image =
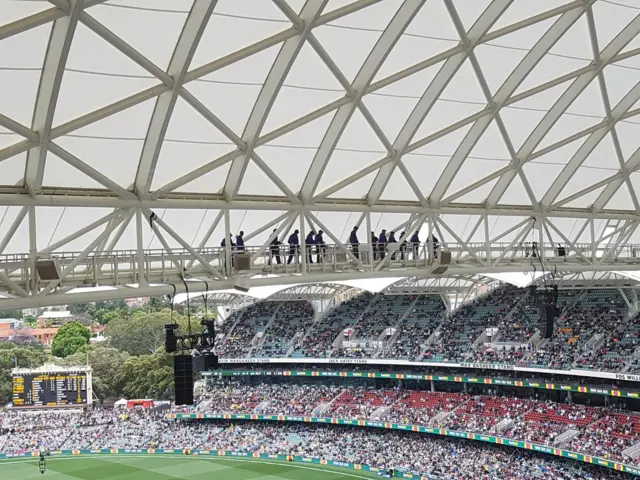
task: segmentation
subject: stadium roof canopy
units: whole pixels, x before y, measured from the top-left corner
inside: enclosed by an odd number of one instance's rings
[[[324,229],[327,243],[345,243],[353,226],[361,225],[360,242],[367,242],[368,230],[418,231],[423,241],[432,233],[455,251],[451,273],[484,273],[525,270],[523,263],[503,266],[504,253],[520,244],[565,245],[574,261],[564,271],[624,271],[638,268],[616,259],[633,256],[629,245],[640,242],[640,119],[640,5],[634,0],[270,0],[66,0],[32,1],[0,0],[0,283],[15,305],[44,304],[75,285],[140,284],[146,295],[163,289],[146,285],[180,281],[179,276],[215,281],[221,289],[232,286],[222,264],[204,257],[203,249],[217,247],[226,235],[244,231],[247,244],[262,248],[274,228],[282,238],[292,230]],[[345,280],[383,275],[387,266],[356,264],[351,270],[313,271],[301,265],[287,283]],[[35,260],[53,256],[60,260],[60,281],[35,285]],[[130,259],[130,273],[117,275],[94,258],[97,252]],[[149,266],[174,248],[179,254],[155,278]],[[408,278],[419,274],[406,268],[385,275]],[[280,280],[270,277],[254,281],[274,285]],[[426,264],[419,275],[432,274]]]

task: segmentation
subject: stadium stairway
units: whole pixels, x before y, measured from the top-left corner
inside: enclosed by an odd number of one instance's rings
[[[281,304],[274,309],[274,310],[266,325],[260,330],[256,331],[255,335],[251,341],[251,347],[248,353],[247,352],[247,357],[251,358],[254,351],[259,351],[261,348],[266,338],[266,333],[269,329],[269,328],[273,323],[276,317],[278,312],[283,308],[283,304]]]
[[[345,328],[343,328],[338,335],[331,344],[332,346],[331,352],[327,356],[328,358],[332,357],[334,353],[342,351],[342,345],[345,340]],[[366,306],[358,316],[354,322],[348,327],[355,329],[359,326],[358,325],[366,315],[370,312],[371,308],[377,298],[374,294]]]
[[[385,342],[385,331],[381,332],[379,336],[376,340],[379,342],[384,342],[382,348],[376,348],[372,358],[378,358],[382,354],[393,347],[398,337],[400,332],[399,327],[409,315],[412,310],[415,306],[418,301],[419,297],[417,296],[408,306],[392,327],[389,327],[394,329],[394,333]]]

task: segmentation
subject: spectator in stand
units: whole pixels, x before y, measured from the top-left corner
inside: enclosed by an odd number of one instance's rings
[[[487,443],[409,432],[387,431],[368,428],[331,425],[247,422],[238,424],[200,420],[170,420],[160,412],[140,410],[95,410],[88,412],[77,412],[72,414],[48,411],[32,413],[20,412],[9,420],[0,412],[0,420],[4,423],[17,422],[36,423],[44,427],[39,430],[11,429],[0,436],[0,444],[6,454],[41,449],[49,450],[82,448],[91,449],[121,448],[126,449],[158,449],[225,450],[235,452],[311,457],[350,463],[362,464],[384,469],[399,469],[444,480],[526,480],[533,478],[540,480],[620,480],[627,477],[616,471],[575,461]],[[308,411],[289,408],[292,397],[305,399],[309,395],[314,395],[313,403],[323,394],[330,396],[334,393],[329,386],[315,392],[305,392],[305,387],[297,387],[294,396],[285,391],[273,392],[273,387],[264,386],[263,393],[277,395],[273,403],[280,406],[276,410],[284,412]],[[245,393],[233,387],[228,391],[238,395]]]

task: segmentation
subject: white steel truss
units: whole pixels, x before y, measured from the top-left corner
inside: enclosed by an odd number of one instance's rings
[[[357,0],[336,9],[326,0],[260,2],[250,15],[224,0],[186,0],[173,10],[91,0],[51,0],[47,3],[0,0],[0,11],[8,12],[9,23],[0,26],[0,79],[4,92],[27,92],[22,75],[30,75],[38,85],[29,100],[14,106],[11,96],[0,97],[0,289],[8,294],[0,307],[54,304],[60,294],[84,285],[116,287],[99,295],[120,297],[135,284],[140,295],[170,288],[159,284],[204,280],[229,288],[237,276],[255,277],[256,285],[420,275],[440,281],[434,271],[439,264],[430,235],[453,254],[449,273],[463,276],[554,267],[570,273],[637,270],[635,244],[640,244],[640,124],[636,118],[640,111],[640,12],[636,7],[599,0],[565,0],[549,10],[525,0],[483,0],[475,10],[452,0]],[[119,27],[137,11],[145,16],[146,36],[158,35],[151,43]],[[229,244],[243,231],[251,270],[239,272],[234,262],[239,250]],[[60,279],[44,281],[37,276],[36,261],[45,259],[58,261]],[[398,243],[387,246],[383,257],[369,234],[395,228]],[[85,53],[79,35],[91,35],[105,50]],[[467,74],[464,84],[477,89],[473,101],[452,87]],[[111,77],[118,99],[90,81]],[[500,54],[517,51],[518,59],[508,70]],[[286,245],[295,229],[299,230],[299,251]],[[325,247],[308,246],[318,232],[323,230]],[[401,243],[416,234],[420,236],[418,251]],[[9,42],[21,42],[21,56],[13,60]],[[358,225],[359,248],[355,250],[348,232]],[[166,42],[165,23],[176,26],[172,42]],[[174,51],[163,58],[157,44]],[[84,90],[71,82],[78,78],[83,78]],[[125,89],[120,82],[145,84]],[[515,111],[526,120],[510,120]],[[122,61],[132,68],[110,66]],[[603,107],[593,114],[595,100]],[[102,56],[104,65],[89,60]],[[558,256],[558,243],[567,255]]]

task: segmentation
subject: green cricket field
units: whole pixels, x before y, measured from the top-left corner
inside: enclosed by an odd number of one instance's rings
[[[132,455],[92,456],[47,457],[46,473],[40,474],[37,459],[18,458],[0,461],[0,479],[5,480],[144,480],[173,480],[177,479],[190,480],[277,480],[281,479],[296,480],[355,480],[376,478],[373,474],[335,467],[255,459],[239,459],[200,456],[156,455],[144,456]]]

